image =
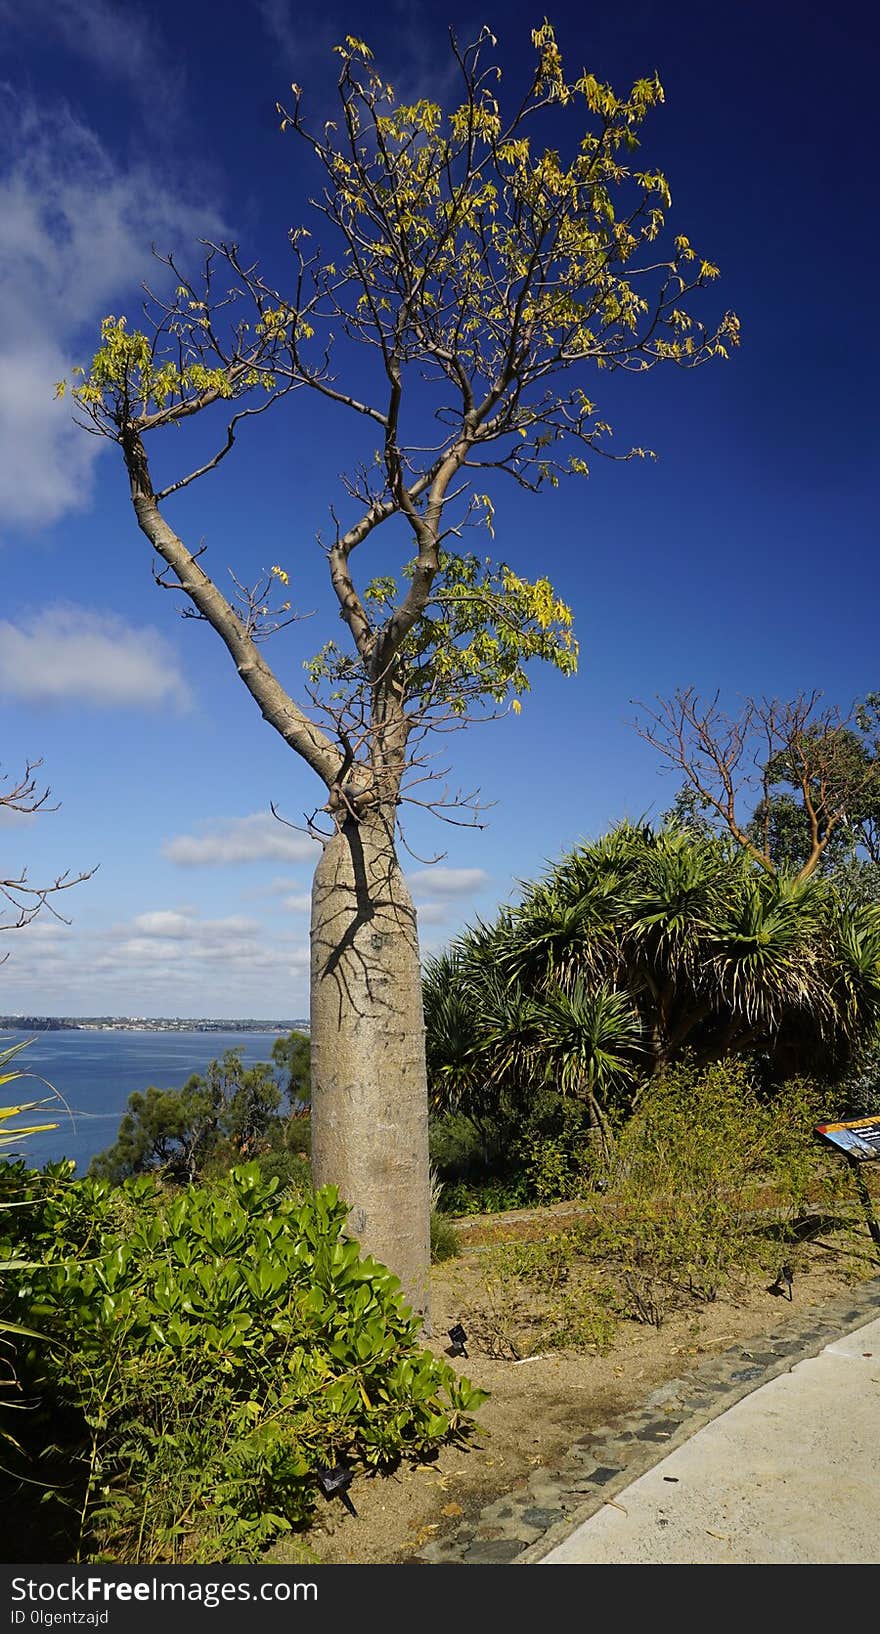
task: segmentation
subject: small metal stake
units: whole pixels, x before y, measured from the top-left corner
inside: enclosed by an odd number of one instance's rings
[[[350,1513],[357,1518],[357,1512],[348,1494],[347,1490],[353,1479],[353,1471],[343,1464],[339,1464],[332,1467],[318,1467],[315,1472],[316,1481],[323,1495],[329,1499],[337,1495]]]
[[[862,1159],[848,1155],[847,1160],[855,1179],[856,1188],[865,1213],[867,1226],[872,1239],[876,1245],[880,1248],[880,1226],[874,1213],[873,1200],[862,1169]]]
[[[790,1264],[784,1263],[781,1267],[774,1282],[770,1286],[767,1291],[776,1295],[782,1295],[784,1285],[787,1290],[787,1296],[790,1301],[794,1298],[792,1288],[794,1272]]]
[[[467,1335],[462,1325],[458,1323],[448,1330],[448,1336],[452,1342],[447,1354],[469,1356],[466,1347]]]

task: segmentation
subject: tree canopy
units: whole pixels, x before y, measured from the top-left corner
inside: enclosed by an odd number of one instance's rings
[[[588,73],[568,81],[551,27],[533,31],[536,64],[531,84],[503,110],[489,29],[464,50],[454,42],[462,99],[448,114],[436,101],[397,99],[363,43],[349,36],[339,50],[338,119],[315,129],[298,85],[281,128],[302,141],[323,178],[315,229],[328,235],[332,259],[303,226],[291,229],[292,273],[288,288],[274,288],[233,244],[208,244],[202,274],[186,275],[170,255],[173,290],[148,295],[144,330],[120,316],[105,319],[99,350],[71,387],[89,426],[121,445],[139,523],[172,575],[227,643],[242,678],[269,720],[329,785],[331,810],[398,794],[411,734],[430,724],[519,700],[528,687],[527,662],[538,657],[569,673],[577,662],[570,610],[547,583],[458,547],[468,521],[492,528],[493,500],[480,486],[500,474],[533,491],[588,472],[592,456],[629,459],[647,450],[610,453],[610,427],[579,380],[586,369],[643,373],[662,363],[694,368],[738,343],[738,322],[730,312],[708,328],[691,308],[718,270],[666,224],[670,191],[663,174],[639,164],[640,126],[664,96],[657,76],[639,79],[622,97]],[[290,567],[275,563],[230,603],[164,521],[160,506],[225,460],[243,422],[294,390],[316,392],[368,432],[362,461],[346,474],[324,553],[350,646],[327,643],[310,665],[309,710],[295,703],[268,669],[259,644],[294,618]],[[228,407],[227,424],[212,458],[155,481],[148,453],[158,431]],[[398,573],[354,582],[354,564],[394,516],[404,520],[411,544]],[[359,395],[345,376],[357,349],[365,355],[376,391]]]
[[[880,863],[880,693],[870,693],[847,710],[823,704],[816,690],[788,700],[746,698],[735,715],[720,707],[719,694],[702,701],[692,686],[643,708],[637,730],[685,780],[669,815],[698,832],[726,832],[765,872],[787,871],[805,879],[815,871],[835,871],[859,858],[875,867]]]

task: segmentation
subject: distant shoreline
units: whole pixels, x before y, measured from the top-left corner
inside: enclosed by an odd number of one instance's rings
[[[23,1015],[0,1017],[0,1031],[10,1030],[34,1032],[69,1030],[156,1032],[167,1033],[182,1032],[235,1032],[285,1034],[294,1031],[309,1032],[309,1022],[305,1019],[280,1020],[240,1019],[110,1017],[39,1017]]]

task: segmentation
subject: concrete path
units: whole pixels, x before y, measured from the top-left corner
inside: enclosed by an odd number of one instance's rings
[[[615,1495],[556,1546],[530,1564],[880,1564],[880,1318],[838,1339],[737,1401],[632,1483],[615,1490]]]

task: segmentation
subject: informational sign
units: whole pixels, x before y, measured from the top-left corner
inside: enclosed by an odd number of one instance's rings
[[[880,1114],[870,1117],[854,1120],[827,1123],[816,1126],[816,1132],[848,1157],[861,1161],[880,1158]]]

